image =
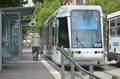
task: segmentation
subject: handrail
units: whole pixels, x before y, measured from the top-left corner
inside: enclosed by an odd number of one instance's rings
[[[92,73],[88,71],[83,68],[77,63],[76,64],[75,60],[72,59],[66,52],[63,47],[61,48],[57,47],[57,48],[64,56],[70,60],[70,62],[71,62],[80,70],[92,77],[96,79],[102,79],[96,76]]]

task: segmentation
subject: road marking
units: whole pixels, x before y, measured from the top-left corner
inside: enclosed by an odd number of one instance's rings
[[[56,79],[61,79],[61,74],[51,66],[48,62],[43,59],[42,59],[41,63],[46,67],[55,78]]]

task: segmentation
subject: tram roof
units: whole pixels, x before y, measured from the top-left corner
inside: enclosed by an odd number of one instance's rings
[[[112,13],[107,15],[107,19],[109,19],[115,17],[120,16],[120,11],[116,11],[118,12],[114,12]]]
[[[102,17],[103,15],[104,17],[103,12],[100,6],[98,5],[65,5],[63,6],[62,6],[57,10],[46,20],[44,24],[47,24],[45,23],[49,22],[49,20],[55,17],[59,17],[57,18],[61,17],[70,16],[70,12],[73,10],[79,10],[77,9],[82,10],[97,10],[101,13]]]
[[[97,10],[101,13],[103,14],[101,7],[98,5],[64,5],[66,6],[61,6],[58,10],[57,17],[61,17],[67,15],[65,16],[70,16],[70,12],[73,10],[79,10],[77,9],[82,10]]]

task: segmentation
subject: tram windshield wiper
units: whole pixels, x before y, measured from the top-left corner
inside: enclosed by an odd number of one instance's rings
[[[102,47],[101,42],[97,41],[97,43],[93,45],[94,48],[98,48]]]
[[[80,40],[79,39],[77,35],[77,32],[76,35],[76,42],[77,46],[81,45],[84,49],[84,46]]]

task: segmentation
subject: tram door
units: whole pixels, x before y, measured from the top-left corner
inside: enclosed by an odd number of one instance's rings
[[[20,48],[21,50],[20,45],[21,47],[20,43],[21,44],[20,42],[21,38],[20,33],[21,35],[20,30],[20,14],[17,12],[13,13],[15,12],[6,12],[8,13],[3,13],[2,16],[2,37],[1,35],[2,39],[1,38],[2,42],[2,63],[3,65],[10,64],[18,64],[20,60]]]
[[[57,20],[54,20],[52,23],[52,40],[51,38],[52,42],[52,60],[55,60],[56,58],[56,44],[57,46],[56,42],[58,40],[54,38],[56,38],[56,28],[57,22],[56,24]]]

